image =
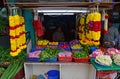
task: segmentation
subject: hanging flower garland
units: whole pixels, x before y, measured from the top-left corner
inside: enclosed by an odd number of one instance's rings
[[[82,18],[81,16],[80,21],[79,33],[80,43],[82,44],[86,44],[85,35],[84,26],[85,28],[84,21],[85,20],[83,16]]]
[[[101,14],[99,12],[95,12],[94,15],[95,17],[93,19],[94,24],[93,29],[93,34],[92,32],[93,36],[94,45],[98,45],[96,46],[100,45],[100,40],[99,42],[101,35]]]
[[[16,12],[15,15],[11,15],[9,16],[9,20],[10,34],[10,40],[11,50],[10,55],[14,57],[15,56],[16,56],[20,53],[22,49],[26,48],[26,43],[25,30],[24,19],[21,15],[20,17]],[[11,9],[11,14],[13,12]]]
[[[84,39],[84,33],[83,35],[84,27],[84,18],[82,17],[81,16],[80,20],[79,33],[79,39],[82,39],[80,40]]]
[[[86,23],[89,29],[89,34],[88,32],[87,37],[89,40],[89,44],[92,45],[93,45],[93,33],[92,35],[93,31],[93,24],[94,26],[93,19],[94,15],[95,14],[92,13],[88,14],[87,18]]]
[[[9,16],[9,20],[10,32],[10,40],[11,50],[10,55],[13,56],[17,56],[18,55],[17,50],[17,46],[15,37],[16,35],[15,27],[15,23],[14,16]]]
[[[91,13],[86,16],[85,16],[84,20],[83,19],[83,17],[80,21],[80,25],[82,25],[81,21],[82,20],[83,21],[84,21],[84,22],[83,26],[84,28],[84,32],[81,27],[81,29],[82,33],[79,35],[81,39],[80,38],[80,43],[83,44],[95,45],[96,46],[100,45],[101,30],[101,14],[97,11],[92,13]],[[85,36],[82,36],[83,35]]]
[[[105,14],[104,27],[104,34],[108,34],[108,19],[109,17],[107,13]]]
[[[22,23],[21,27],[22,31],[21,34],[22,40],[23,40],[21,44],[22,44],[21,48],[22,46],[22,49],[26,48],[26,41],[25,30],[25,26],[24,17],[23,16],[19,16],[21,17],[21,23]]]

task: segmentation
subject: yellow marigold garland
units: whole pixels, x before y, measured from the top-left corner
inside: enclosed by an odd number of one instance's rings
[[[100,40],[99,42],[101,35],[101,14],[98,12],[94,12],[96,13],[92,13],[88,14],[87,18],[86,19],[86,23],[88,27],[89,31],[85,34],[87,35],[85,36],[83,28],[84,28],[84,24],[82,23],[84,23],[84,19],[83,16],[80,20],[80,25],[81,25],[83,26],[79,26],[82,27],[80,29],[79,38],[81,38],[80,41],[81,45],[82,44],[96,45],[96,46],[100,45]]]
[[[22,49],[26,48],[26,42],[25,31],[24,18],[23,17],[16,14],[17,15],[11,16],[9,16],[9,20],[10,32],[10,36],[11,50],[10,55],[14,57],[15,56],[16,56],[20,53]]]

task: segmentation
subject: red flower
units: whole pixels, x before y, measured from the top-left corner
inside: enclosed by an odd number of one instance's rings
[[[104,30],[104,34],[108,34],[108,30]]]

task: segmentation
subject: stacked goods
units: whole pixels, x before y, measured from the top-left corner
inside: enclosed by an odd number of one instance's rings
[[[83,48],[78,40],[73,40],[69,42],[71,47],[72,51],[80,51],[82,48],[83,50]]]
[[[112,60],[110,56],[108,55],[100,55],[95,58],[95,62],[101,65],[106,66],[111,66],[112,64]]]
[[[13,15],[15,16],[9,16],[9,20],[10,32],[10,41],[11,45],[10,43],[11,47],[11,50],[10,55],[12,56],[16,56],[20,53],[22,49],[26,48],[26,43],[25,30],[24,18],[23,17],[18,15],[18,14]]]
[[[75,62],[84,62],[84,63],[89,61],[89,57],[87,53],[85,52],[87,51],[81,50],[83,51],[78,51],[73,53],[73,58]]]
[[[72,60],[72,53],[67,51],[62,51],[64,52],[59,52],[58,56],[58,60],[61,62],[71,62]]]
[[[47,46],[49,42],[48,40],[38,40],[37,43],[37,47],[39,48],[43,48]]]
[[[102,67],[108,66],[112,66],[112,62],[113,63],[119,66],[120,66],[120,51],[114,48],[103,49],[101,48],[99,49],[98,49],[92,52],[92,54],[90,54],[90,57],[94,60],[95,57],[95,63],[99,66],[104,66]]]
[[[92,52],[90,56],[94,58],[94,57],[102,55],[107,55],[111,57],[115,57],[113,56],[118,55],[120,54],[120,51],[114,48],[102,49],[104,48],[100,48],[96,49],[96,50]]]
[[[54,42],[49,42],[49,45],[58,45],[58,42],[56,42],[52,41]]]
[[[99,42],[101,35],[101,14],[98,12],[93,12],[95,13],[91,13],[89,14],[84,16],[84,19],[83,16],[80,20],[79,34],[80,38],[80,43],[83,44],[95,45],[96,46],[100,45],[100,42]]]
[[[114,48],[108,48],[107,51],[108,55],[113,56],[117,54],[120,54],[120,51],[118,49]]]
[[[116,55],[114,55],[113,58],[113,60],[115,64],[120,66],[120,54]]]
[[[76,40],[73,40],[69,42],[71,44],[69,45],[80,44],[80,42],[79,41],[75,39]]]
[[[58,46],[58,42],[49,42],[49,45],[46,46],[52,48],[57,48]]]
[[[39,56],[41,52],[42,51],[36,51],[28,53],[28,58],[27,56],[28,61],[33,61],[37,62],[40,61],[39,58],[40,60]]]
[[[44,51],[42,51],[40,55],[40,59],[41,61],[50,62],[56,62],[57,60],[58,53],[61,52],[59,50],[51,48],[46,47]]]
[[[58,46],[56,45],[47,45],[47,47],[52,48],[58,48]]]
[[[70,51],[70,45],[66,42],[60,42],[58,46],[58,49],[63,50]]]
[[[70,47],[73,49],[81,49],[83,47],[79,44],[75,44]]]
[[[94,58],[101,55],[104,55],[104,52],[99,49],[98,49],[94,51],[93,51],[91,55],[89,56],[93,58]]]

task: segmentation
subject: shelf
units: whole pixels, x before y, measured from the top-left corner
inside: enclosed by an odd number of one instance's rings
[[[52,63],[46,62],[26,62],[23,64],[30,65],[88,65],[88,63],[81,63],[69,62],[56,62]]]
[[[44,75],[46,73],[50,70],[59,70],[60,72],[60,79],[93,79],[94,75],[93,77],[94,74],[93,73],[89,73],[89,71],[92,72],[93,70],[91,68],[92,65],[87,63],[80,63],[68,62],[62,63],[64,62],[55,62],[57,63],[53,62],[55,63],[43,62],[25,62],[24,65],[25,73],[25,77],[26,79],[30,79],[33,74],[39,75],[40,74]]]
[[[54,65],[42,64],[34,63],[30,63],[28,64],[24,63],[25,79],[31,79],[31,78],[33,74],[40,75],[40,74],[44,75],[45,78],[45,73],[46,73],[50,70],[59,70],[59,65]],[[46,77],[45,79],[47,79]]]
[[[19,7],[29,8],[40,7],[89,7],[99,5],[101,7],[107,8],[111,8],[112,6],[113,5],[120,4],[120,2],[116,2],[106,3],[102,3],[88,2],[23,2],[25,3],[21,2],[17,2],[13,3],[4,3],[9,5],[13,4]]]

